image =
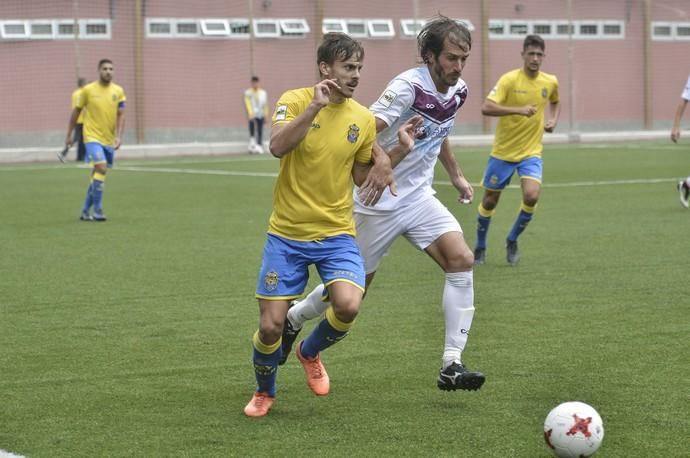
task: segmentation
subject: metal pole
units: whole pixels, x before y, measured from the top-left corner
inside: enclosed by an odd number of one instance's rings
[[[135,31],[134,36],[135,40],[134,47],[134,55],[135,97],[134,104],[135,108],[136,130],[136,141],[140,144],[145,142],[144,96],[143,45],[143,34],[144,30],[143,11],[143,0],[135,0]]]
[[[253,23],[254,15],[253,4],[253,0],[248,0],[249,10],[249,29],[250,33],[249,40],[249,63],[250,77],[256,74],[255,70],[254,55],[254,28]]]
[[[324,9],[323,0],[317,0],[315,4],[315,12],[314,27],[315,29],[313,33],[314,39],[314,53],[315,55],[317,50],[320,45],[323,34],[323,25]],[[321,78],[320,72],[318,66],[316,68],[316,81],[319,81]]]
[[[643,65],[644,105],[643,109],[644,113],[644,128],[648,130],[652,129],[653,124],[652,113],[652,100],[653,93],[652,81],[651,42],[651,28],[652,6],[652,0],[645,0],[644,5],[644,26]]]
[[[568,88],[569,122],[568,120],[568,134],[569,142],[579,142],[580,138],[577,132],[575,114],[575,82],[573,78],[574,50],[574,46],[572,36],[574,27],[572,17],[572,0],[567,0],[568,28],[568,59],[567,66]]]
[[[488,22],[489,14],[487,0],[480,0],[480,18],[481,40],[481,70],[482,74],[481,81],[481,89],[482,93],[481,97],[486,97],[491,86],[490,75],[491,68],[490,63],[489,41]],[[487,134],[491,133],[491,119],[486,116],[482,116],[482,133]]]
[[[79,26],[79,11],[78,0],[73,0],[74,32],[74,38],[75,60],[75,70],[77,78],[81,77],[81,62],[79,42],[80,35]]]

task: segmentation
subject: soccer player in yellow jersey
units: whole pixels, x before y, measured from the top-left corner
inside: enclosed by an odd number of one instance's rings
[[[80,113],[75,125],[73,142],[77,144],[77,161],[83,161],[85,157],[85,145],[83,139],[83,120],[87,111],[82,110]],[[79,77],[77,81],[77,89],[74,90],[71,95],[71,108],[74,109],[77,105],[81,92],[81,90],[86,83],[86,78]],[[68,150],[66,148],[62,153],[58,153],[58,158],[63,164]]]
[[[524,39],[522,53],[523,67],[503,74],[482,105],[482,114],[500,117],[496,130],[493,147],[483,179],[484,194],[478,209],[477,239],[474,252],[475,264],[484,264],[486,257],[486,240],[491,219],[502,191],[509,183],[513,174],[517,172],[521,180],[522,202],[519,214],[506,240],[506,257],[509,264],[515,266],[519,261],[518,238],[532,218],[540,194],[542,178],[542,142],[543,132],[554,132],[560,112],[558,81],[555,76],[540,71],[545,55],[545,44],[542,38],[536,35],[529,35]],[[544,113],[549,106],[548,116]]]
[[[106,221],[106,217],[103,212],[102,205],[105,176],[108,168],[112,167],[114,159],[114,151],[120,147],[124,130],[125,118],[124,114],[126,97],[123,88],[112,82],[113,68],[112,60],[103,59],[98,63],[99,79],[83,87],[71,115],[66,138],[66,146],[71,146],[73,139],[72,135],[81,112],[85,109],[86,113],[84,120],[83,134],[86,151],[86,161],[93,164],[90,182],[80,217],[81,221]],[[90,214],[90,207],[94,207],[94,214]]]
[[[304,341],[297,344],[295,353],[305,369],[308,386],[316,395],[323,396],[329,393],[329,378],[320,359],[320,353],[346,336],[358,312],[364,291],[365,275],[362,258],[354,238],[355,230],[353,219],[353,183],[363,185],[372,167],[372,155],[376,154],[374,162],[385,152],[375,145],[376,127],[373,114],[351,98],[359,82],[364,54],[361,44],[344,34],[330,33],[325,35],[317,53],[317,64],[322,80],[313,87],[287,91],[278,100],[274,114],[269,150],[273,156],[280,158],[280,168],[273,195],[273,206],[256,291],[260,312],[259,330],[253,336],[253,359],[257,388],[243,412],[249,417],[259,417],[268,414],[276,394],[276,375],[281,352],[281,339],[284,322],[290,301],[302,295],[307,284],[309,265],[314,264],[329,293],[331,304],[324,318]],[[414,144],[414,130],[417,124],[409,123],[399,130],[400,148],[408,152]]]

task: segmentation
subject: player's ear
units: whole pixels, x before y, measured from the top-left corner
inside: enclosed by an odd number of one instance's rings
[[[325,62],[321,62],[319,63],[319,67],[320,75],[324,78],[329,78],[330,76],[330,66]]]

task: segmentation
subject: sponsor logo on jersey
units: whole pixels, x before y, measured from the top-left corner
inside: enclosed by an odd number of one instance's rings
[[[281,120],[285,120],[287,115],[287,105],[281,105],[276,108],[274,118],[276,121]]]
[[[348,142],[353,144],[356,143],[359,137],[359,133],[360,129],[356,124],[349,125],[349,129],[347,134],[347,138]]]
[[[279,280],[278,275],[275,271],[270,271],[265,275],[264,282],[264,286],[267,291],[272,291],[276,290]]]
[[[315,122],[314,122],[311,124],[311,128],[318,129],[320,128],[320,124]]]
[[[384,92],[379,99],[379,103],[385,107],[387,108],[390,107],[394,100],[396,99],[397,95],[396,93],[390,90],[389,90],[384,91]]]

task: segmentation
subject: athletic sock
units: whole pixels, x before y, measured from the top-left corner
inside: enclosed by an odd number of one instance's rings
[[[491,218],[495,212],[495,210],[486,210],[480,202],[478,207],[477,228],[477,238],[475,248],[486,249],[486,241],[490,223],[491,222]]]
[[[257,384],[257,392],[267,392],[271,396],[275,396],[276,392],[276,381],[278,362],[282,353],[281,344],[283,339],[279,339],[276,343],[269,345],[264,344],[260,339],[258,330],[253,337],[253,362]]]
[[[82,210],[82,214],[88,214],[92,205],[93,205],[93,180],[91,180],[87,189],[87,191],[84,203]]]
[[[93,202],[95,212],[100,213],[102,212],[102,206],[104,186],[105,176],[106,175],[96,172],[93,176],[92,190]]]
[[[312,358],[318,355],[322,351],[336,343],[347,335],[354,322],[346,323],[341,321],[336,317],[332,307],[328,307],[325,318],[315,327],[307,338],[303,342],[300,350],[302,355],[308,358]]]
[[[445,344],[443,356],[443,369],[455,362],[461,363],[461,354],[466,344],[471,326],[474,313],[473,271],[461,272],[446,273],[446,279],[443,294],[443,305],[445,320]]]
[[[525,229],[528,224],[531,220],[533,216],[536,206],[532,207],[528,206],[523,202],[521,205],[521,209],[515,222],[506,240],[512,241],[516,241],[519,236]]]
[[[305,298],[294,305],[288,310],[287,318],[295,329],[301,329],[305,322],[318,317],[328,309],[329,305],[328,303],[322,300],[324,294],[325,288],[323,284],[319,284],[316,288],[309,293]]]

